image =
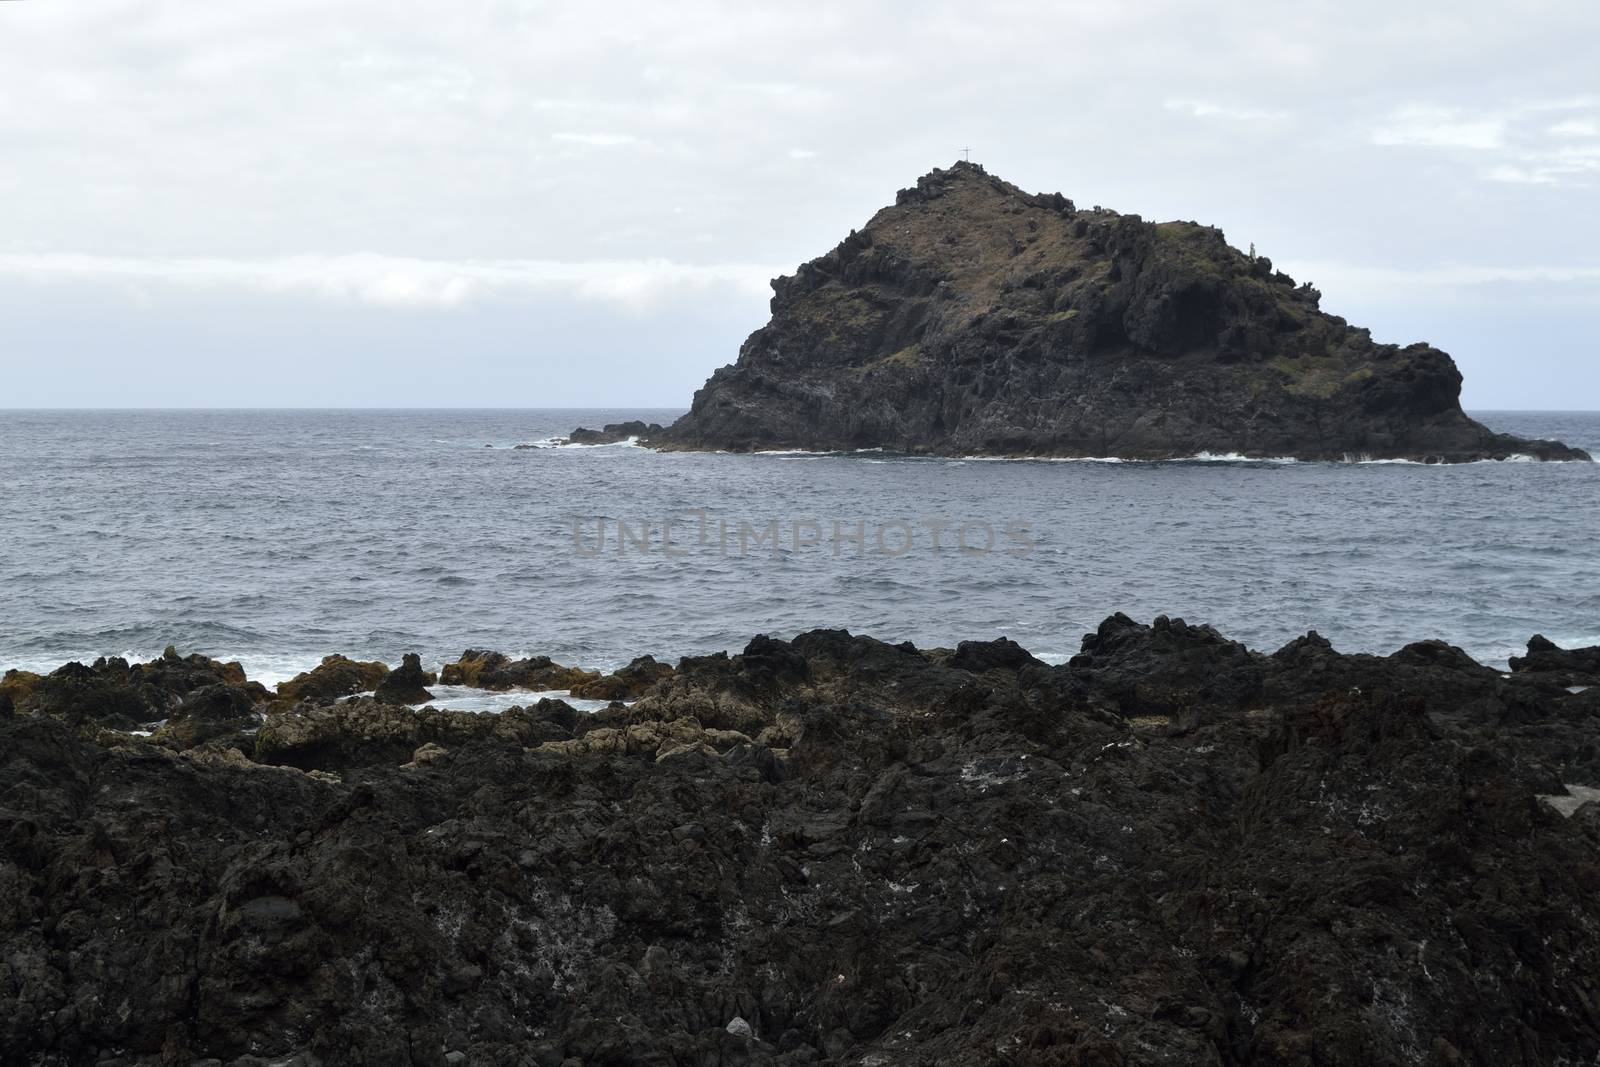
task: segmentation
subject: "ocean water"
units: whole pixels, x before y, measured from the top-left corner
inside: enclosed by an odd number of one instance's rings
[[[1411,640],[1439,636],[1499,665],[1537,631],[1564,645],[1600,643],[1600,465],[1508,462],[1451,466],[1238,462],[1223,457],[1165,464],[907,458],[884,454],[661,454],[634,446],[548,447],[550,437],[628,417],[668,422],[678,411],[486,410],[482,411],[0,411],[0,667],[44,669],[105,654],[149,658],[167,645],[243,661],[250,675],[272,684],[333,652],[393,662],[410,650],[436,665],[473,646],[608,669],[646,652],[664,658],[741,647],[752,636],[832,626],[927,646],[1006,634],[1047,660],[1065,660],[1106,614],[1184,616],[1268,651],[1313,628],[1345,650],[1389,652]],[[1600,413],[1476,413],[1495,429],[1565,440],[1600,454]]]

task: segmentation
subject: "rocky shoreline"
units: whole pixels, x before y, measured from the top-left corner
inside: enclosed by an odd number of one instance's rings
[[[1313,632],[1268,655],[1176,619],[1144,625],[1113,615],[1066,665],[1049,666],[1005,639],[927,650],[826,629],[669,665],[644,656],[611,675],[472,649],[434,676],[412,655],[395,668],[335,656],[271,692],[234,665],[174,651],[143,665],[110,660],[0,678],[0,1062],[43,1065],[532,1064],[1507,1064],[1591,1063],[1600,1052],[1600,694],[1599,649],[1564,651],[1537,637],[1504,674],[1439,641],[1418,642],[1386,657],[1341,654]],[[497,715],[414,707],[439,683],[504,692],[558,690],[613,704],[590,714],[548,697]]]

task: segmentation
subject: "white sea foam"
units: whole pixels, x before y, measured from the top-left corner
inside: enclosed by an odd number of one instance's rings
[[[435,685],[428,687],[434,699],[413,706],[420,707],[432,707],[440,710],[498,714],[514,707],[529,707],[546,698],[561,700],[581,711],[597,711],[610,706],[608,701],[574,698],[564,690],[535,691],[520,689],[498,692],[492,692],[468,687]]]
[[[1461,464],[1433,463],[1408,458],[1376,458],[1366,454],[1347,454],[1343,460],[1304,460],[1291,456],[1249,456],[1238,452],[1218,453],[1203,451],[1189,456],[1156,459],[1109,456],[994,455],[967,454],[955,456],[904,455],[898,458],[910,460],[940,460],[945,462],[1050,463],[1083,463],[1148,465],[1161,464],[1208,463],[1279,465],[1335,464],[1362,465],[1399,465],[1425,467],[1448,467],[1508,463],[1542,463],[1536,455],[1514,454],[1501,459],[1488,458]],[[776,450],[753,454],[770,455],[843,455],[860,453],[808,452],[801,450]],[[1591,459],[1590,463],[1600,463],[1600,459]]]
[[[1092,463],[1119,464],[1127,462],[1136,462],[1117,457],[1072,457],[1050,456],[1007,456],[965,455],[957,458],[963,461],[990,462],[1021,462],[1036,463],[1040,462],[1063,463]]]
[[[1543,462],[1539,457],[1529,454],[1512,454],[1500,459],[1487,458],[1459,463],[1431,463],[1414,459],[1398,458],[1374,458],[1366,454],[1348,455],[1343,462],[1354,465],[1402,465],[1446,468],[1487,464],[1518,463],[1538,463]]]
[[[1218,453],[1202,452],[1191,456],[1160,459],[1138,459],[1114,456],[995,455],[969,454],[950,456],[907,454],[892,454],[894,458],[906,461],[938,462],[948,465],[970,462],[1021,463],[1159,464],[1190,463],[1228,463],[1282,465],[1303,462],[1291,457],[1254,457],[1236,453]],[[721,452],[717,454],[742,454],[772,456],[841,456],[886,453],[884,449],[860,449],[849,452],[794,449],[775,449],[743,453]]]
[[[237,661],[244,669],[248,679],[260,683],[269,689],[274,689],[279,683],[287,681],[318,666],[323,658],[323,654],[300,653],[275,655],[265,654],[238,654],[223,652],[210,657],[223,662]]]
[[[792,456],[809,456],[816,457],[871,454],[882,454],[886,452],[883,447],[850,450],[818,450],[794,448],[784,449],[758,449],[737,453],[724,450],[715,450],[716,454],[733,455]]]
[[[967,455],[952,457],[962,461],[1139,464],[1223,463],[1234,464],[1289,465],[1316,463],[1362,465],[1401,465],[1425,467],[1445,467],[1484,464],[1542,462],[1538,457],[1526,454],[1516,454],[1500,459],[1483,459],[1464,464],[1442,464],[1402,458],[1374,458],[1367,455],[1348,455],[1343,460],[1309,461],[1290,456],[1248,456],[1237,452],[1215,453],[1203,451],[1190,456],[1165,459],[1144,459],[1119,457],[1003,456]]]
[[[768,456],[833,456],[845,454],[837,451],[818,451],[799,449],[773,449],[771,450],[756,450],[748,454]]]
[[[240,656],[223,653],[211,657],[224,662],[236,660],[242,664],[250,681],[257,681],[270,689],[318,666],[324,655],[302,653],[277,656],[249,655]],[[473,695],[496,697],[509,694],[489,694],[477,689],[436,685],[428,688],[431,693],[454,696]],[[586,669],[609,673],[626,664],[625,660],[601,659],[581,664]],[[422,662],[424,670],[438,673],[446,663],[455,662],[455,655],[445,659],[423,655]],[[504,705],[508,707],[518,703],[536,703],[538,699],[552,693],[517,690],[512,693],[520,698]],[[393,667],[383,656],[341,649],[341,653],[357,661],[381,660]],[[525,650],[505,653],[510,660],[526,659],[542,653]],[[57,661],[47,669],[53,670],[61,664]]]
[[[1236,452],[1228,453],[1221,453],[1201,452],[1178,462],[1246,463],[1275,464],[1292,464],[1300,461],[1292,457],[1251,457]]]
[[[306,654],[270,655],[251,654],[243,655],[223,651],[205,653],[208,657],[223,663],[237,661],[243,667],[249,680],[258,681],[270,688],[316,666],[322,656]],[[111,653],[100,650],[67,651],[6,661],[0,667],[40,674],[48,674],[71,662],[91,664],[102,657],[123,659],[131,664],[148,662],[161,658],[165,648],[133,648]],[[177,652],[184,656],[191,654],[195,649],[180,647]]]
[[[716,450],[715,454],[787,457],[829,457],[860,456],[877,454],[889,457],[885,459],[866,459],[861,462],[874,463],[888,462],[889,458],[906,462],[937,462],[948,465],[970,462],[1015,463],[1049,463],[1140,464],[1198,462],[1216,462],[1282,464],[1299,462],[1291,457],[1248,457],[1238,454],[1222,454],[1200,453],[1194,456],[1163,459],[1134,459],[1112,456],[997,455],[969,454],[950,456],[925,454],[893,453],[881,448],[844,451],[823,451],[800,449],[773,449],[739,453]]]
[[[588,443],[574,442],[565,436],[551,436],[512,446],[498,445],[490,445],[491,448],[534,449],[591,449],[639,447],[637,436],[631,436],[622,441],[599,443]]]
[[[631,436],[621,441],[592,444],[574,442],[563,439],[561,443],[553,446],[566,449],[632,448],[639,447],[639,437]]]
[[[106,653],[102,652],[66,652],[61,654],[12,658],[0,664],[0,669],[11,670],[43,675],[49,674],[69,662],[91,663]],[[153,657],[129,651],[114,654],[132,663],[149,659]]]
[[[324,657],[324,653],[241,654],[226,650],[206,652],[207,656],[220,662],[239,662],[250,681],[258,682],[269,689],[317,667]],[[0,666],[40,674],[49,674],[68,662],[93,663],[103,652],[74,654],[69,653],[9,661]],[[507,707],[517,703],[536,703],[540,697],[565,693],[516,691],[512,694],[487,694],[483,691],[461,687],[430,687],[431,692],[494,698],[514,694],[518,698],[503,705]],[[147,662],[161,658],[162,649],[131,649],[115,654],[131,663]],[[382,660],[390,667],[396,666],[381,656],[341,648],[340,653],[358,661]],[[624,663],[606,660],[582,664],[586,668],[608,673]],[[424,658],[424,669],[437,672],[444,662],[455,662],[453,657],[448,661]],[[513,660],[532,657],[532,652],[506,653]],[[180,647],[179,653],[186,656],[193,650]],[[604,707],[606,702],[582,702]],[[569,701],[576,706],[581,702]]]

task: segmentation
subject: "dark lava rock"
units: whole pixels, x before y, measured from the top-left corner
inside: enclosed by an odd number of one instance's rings
[[[598,672],[563,666],[543,656],[512,660],[499,652],[470,650],[464,652],[456,663],[445,665],[439,674],[440,684],[464,686],[499,691],[520,688],[535,690],[567,690],[599,678]]]
[[[619,443],[632,439],[648,439],[661,433],[663,429],[659,424],[651,423],[647,424],[639,420],[633,420],[620,423],[606,424],[600,431],[581,427],[574,430],[565,442],[569,444],[594,445]]]
[[[433,696],[426,687],[437,682],[437,675],[422,669],[419,656],[414,653],[404,654],[402,665],[391,672],[377,685],[374,694],[376,700],[389,704],[418,704],[432,700]]]
[[[1600,685],[1600,646],[1567,650],[1559,647],[1540,634],[1529,639],[1527,656],[1510,658],[1509,663],[1512,673],[1541,676],[1565,686]]]
[[[660,663],[649,655],[636,658],[627,665],[611,674],[589,680],[572,687],[570,691],[571,696],[586,699],[611,700],[635,700],[662,679],[675,673],[670,665]]]
[[[333,771],[373,765],[397,765],[409,762],[420,747],[431,743],[450,750],[476,740],[493,739],[517,747],[571,738],[571,707],[556,701],[544,700],[531,709],[513,708],[496,715],[411,708],[363,698],[326,705],[302,705],[269,714],[255,738],[254,758],[261,763],[296,767],[305,770]]]
[[[1080,210],[1059,194],[1031,195],[967,162],[931,172],[827,254],[774,281],[771,320],[747,339],[735,364],[717,370],[695,395],[691,411],[664,431],[642,434],[653,447],[714,450],[882,448],[909,453],[1171,458],[1210,453],[1330,460],[1367,456],[1453,462],[1527,454],[1544,459],[1587,459],[1577,448],[1494,433],[1465,415],[1459,404],[1462,377],[1448,354],[1425,344],[1377,344],[1369,333],[1319,309],[1320,293],[1228,245],[1219,230],[1192,222],[1152,223],[1104,209]],[[614,434],[580,431],[573,440],[609,440]]]
[[[277,692],[279,701],[309,702],[315,704],[331,703],[343,697],[373,691],[390,673],[386,664],[376,661],[353,661],[342,655],[334,654],[325,657],[317,667],[278,685]]]
[[[1117,711],[1125,715],[1168,714],[1199,705],[1242,710],[1260,703],[1267,672],[1265,658],[1226,638],[1209,626],[1191,626],[1181,619],[1157,618],[1147,627],[1119,613],[1103,621],[1096,633],[1083,637],[1081,652],[1068,663],[1068,669],[1111,699]]]
[[[976,673],[997,669],[1014,671],[1030,665],[1043,666],[1040,662],[1015,642],[1003,637],[992,641],[961,641],[948,663],[951,667]]]
[[[197,690],[220,685],[239,690],[238,699],[246,706],[266,699],[269,695],[263,686],[249,681],[238,662],[223,663],[198,654],[182,657],[170,646],[161,657],[145,663],[131,664],[119,657],[97,659],[93,664],[69,663],[46,676],[8,670],[0,682],[0,692],[9,696],[18,711],[56,716],[75,726],[95,725],[118,730],[136,729],[144,723],[167,719],[186,697]]]
[[[1505,678],[1434,642],[1386,656],[1346,656],[1311,634],[1266,657],[1193,623],[1112,618],[1070,666],[1048,667],[1000,640],[929,651],[834,630],[752,640],[741,654],[688,658],[631,706],[585,715],[556,700],[496,716],[402,708],[369,700],[271,709],[251,759],[209,743],[182,753],[26,710],[0,723],[0,1063],[164,1065],[981,1064],[1591,1064],[1600,1054],[1600,805],[1583,802],[1600,783],[1600,694]],[[227,708],[223,695],[195,691],[192,710]]]
[[[157,734],[157,739],[172,742],[185,749],[210,741],[225,738],[242,740],[243,733],[256,729],[260,721],[254,710],[255,703],[242,687],[224,684],[216,684],[193,691],[171,712],[165,724]]]

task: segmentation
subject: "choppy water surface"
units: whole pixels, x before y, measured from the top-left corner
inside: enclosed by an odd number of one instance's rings
[[[1488,662],[1501,662],[1537,630],[1563,644],[1600,643],[1600,464],[1487,463],[1453,467],[1205,461],[1160,464],[913,459],[886,455],[662,454],[631,446],[513,448],[624,417],[667,422],[677,411],[368,411],[0,412],[0,667],[40,668],[111,653],[147,658],[168,644],[244,661],[252,676],[274,681],[333,651],[393,661],[412,649],[434,663],[474,646],[550,655],[563,662],[608,668],[645,651],[663,657],[742,646],[751,635],[831,626],[929,645],[1006,634],[1046,658],[1065,658],[1107,613],[1183,615],[1267,650],[1313,627],[1344,649],[1387,652],[1414,638],[1442,636]],[[1600,413],[1479,413],[1494,429],[1562,439],[1600,454]]]

